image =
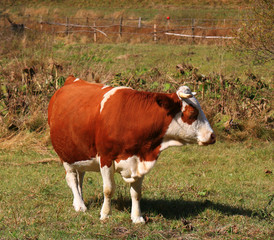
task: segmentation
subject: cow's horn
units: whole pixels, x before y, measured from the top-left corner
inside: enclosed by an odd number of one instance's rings
[[[182,93],[184,92],[179,92],[179,94],[177,94],[181,97],[179,98],[185,99],[186,98],[190,98],[194,96],[192,94]],[[195,92],[195,94],[196,94],[196,93]]]

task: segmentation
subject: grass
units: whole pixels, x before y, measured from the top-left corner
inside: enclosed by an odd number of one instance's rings
[[[92,44],[94,43],[79,44],[75,43],[64,46],[60,40],[53,45],[54,49],[52,53],[53,57],[57,63],[71,65],[74,74],[79,75],[87,70],[101,72],[104,79],[104,75],[122,73],[131,74],[141,70],[148,71],[153,68],[156,68],[167,75],[174,77],[180,77],[175,67],[178,64],[184,62],[191,64],[199,68],[199,72],[206,75],[214,72],[225,75],[232,75],[245,78],[246,74],[252,71],[255,75],[262,76],[265,80],[270,82],[272,72],[268,70],[270,65],[258,66],[252,63],[248,64],[242,62],[237,55],[224,46],[186,45],[145,44]]]
[[[72,206],[72,195],[64,179],[65,175],[63,168],[59,163],[54,161],[44,162],[40,160],[56,157],[50,146],[39,152],[25,141],[20,143],[18,147],[9,148],[2,143],[0,157],[0,193],[0,229],[1,239],[140,239],[264,239],[271,239],[273,235],[273,192],[273,173],[267,173],[266,170],[273,171],[273,144],[250,140],[249,142],[237,143],[218,142],[215,146],[201,147],[195,145],[169,149],[162,153],[155,168],[145,178],[143,186],[143,197],[141,203],[142,210],[148,222],[144,225],[132,225],[130,218],[130,203],[129,186],[122,181],[120,176],[116,175],[117,190],[112,202],[113,212],[112,217],[103,223],[99,219],[99,214],[103,199],[101,176],[96,173],[87,173],[84,182],[84,198],[88,208],[87,213],[76,213]]]
[[[9,78],[12,71],[21,77],[21,71],[25,68],[34,67],[39,81],[51,78],[52,71],[51,64],[55,63],[61,66],[63,70],[58,70],[58,76],[66,76],[73,74],[84,79],[89,78],[88,74],[94,72],[99,75],[103,81],[110,81],[117,73],[122,73],[124,77],[130,77],[134,74],[138,74],[148,72],[152,69],[158,69],[163,77],[169,81],[169,76],[178,79],[182,78],[176,69],[176,65],[184,62],[199,68],[199,73],[207,75],[214,73],[242,78],[246,78],[246,74],[251,72],[258,77],[262,77],[265,81],[270,83],[272,79],[271,63],[264,65],[256,65],[251,62],[247,64],[240,59],[237,55],[223,46],[187,45],[144,44],[130,44],[126,43],[114,44],[96,44],[88,42],[82,44],[80,39],[76,42],[69,38],[53,38],[49,36],[37,37],[30,35],[28,40],[14,37],[3,40],[3,45],[6,46],[2,51],[3,57],[0,61],[0,64],[3,71],[0,75],[1,81]],[[5,52],[5,49],[9,49],[11,40],[15,43],[14,50]]]
[[[68,16],[83,17],[89,16],[90,17],[106,17],[104,18],[112,17],[116,18],[122,15],[125,17],[141,17],[144,19],[152,20],[156,18],[163,18],[163,16],[169,16],[172,18],[215,18],[220,19],[239,18],[242,13],[242,9],[245,9],[249,6],[247,1],[236,0],[234,1],[224,1],[220,2],[215,0],[193,1],[173,1],[175,0],[167,1],[149,1],[145,0],[141,1],[112,1],[106,0],[102,1],[96,0],[95,1],[85,0],[75,2],[70,0],[65,2],[44,0],[34,1],[26,0],[28,1],[22,1],[11,4],[7,1],[3,1],[3,9],[7,10],[7,12],[17,15],[26,15],[28,14],[37,16],[42,15],[64,17]]]

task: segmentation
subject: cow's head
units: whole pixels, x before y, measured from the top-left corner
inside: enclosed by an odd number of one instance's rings
[[[216,136],[213,131],[204,113],[201,108],[199,103],[195,97],[196,93],[192,92],[187,86],[183,86],[178,89],[177,94],[179,98],[180,98],[182,102],[182,106],[181,113],[177,114],[176,118],[178,123],[181,127],[181,130],[179,130],[179,136],[187,139],[190,141],[197,141],[199,145],[203,145],[214,144],[216,141]]]
[[[195,97],[196,93],[192,92],[187,86],[181,86],[176,93],[178,97],[181,101],[181,111],[175,115],[167,131],[166,136],[167,138],[174,139],[180,142],[185,143],[192,143],[196,142],[200,145],[204,145],[213,144],[216,142],[216,136],[213,131],[204,113],[201,108],[199,103]]]

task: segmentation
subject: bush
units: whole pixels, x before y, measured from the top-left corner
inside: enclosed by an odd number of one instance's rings
[[[272,61],[274,57],[274,49],[273,44],[274,40],[273,29],[274,16],[273,7],[273,0],[256,0],[253,4],[251,11],[246,14],[245,19],[248,19],[243,24],[239,32],[237,33],[236,48],[238,51],[252,53],[253,59],[258,62]]]

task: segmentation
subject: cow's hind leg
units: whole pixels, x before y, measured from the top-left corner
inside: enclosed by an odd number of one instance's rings
[[[77,171],[78,188],[78,192],[79,192],[82,199],[83,201],[83,190],[82,192],[83,181],[85,173],[86,172],[81,172]]]
[[[101,215],[100,219],[103,220],[104,220],[109,217],[109,216],[111,213],[111,198],[113,195],[115,190],[114,173],[114,168],[112,163],[112,166],[109,167],[105,166],[101,168],[101,173],[103,181],[103,185],[104,199],[103,205],[101,211]]]
[[[141,196],[141,192],[143,177],[139,178],[134,182],[132,184],[131,182],[130,195],[131,193],[132,203],[131,218],[134,224],[135,223],[145,223],[145,222],[141,214],[140,203]]]
[[[70,164],[64,162],[64,164],[63,164],[66,171],[66,180],[68,185],[71,189],[73,194],[74,199],[73,201],[73,205],[76,211],[81,211],[85,212],[87,208],[86,207],[82,198],[81,187],[81,182],[83,179],[84,174],[79,174],[74,168],[70,166]]]

